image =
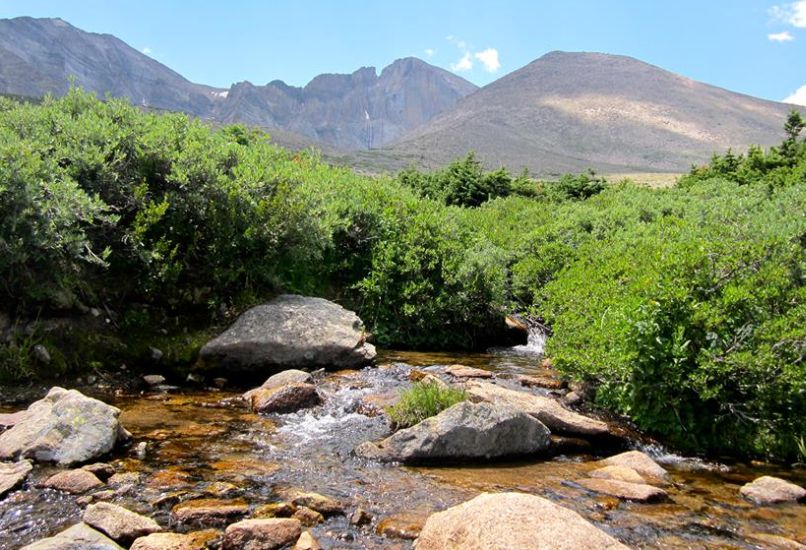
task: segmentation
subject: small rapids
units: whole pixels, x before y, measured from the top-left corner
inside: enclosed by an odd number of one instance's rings
[[[585,490],[576,482],[587,476],[600,456],[583,455],[481,464],[445,464],[438,467],[405,467],[359,459],[351,451],[362,442],[383,438],[390,432],[382,409],[398,392],[409,386],[412,367],[438,372],[445,366],[458,363],[491,371],[505,384],[514,384],[518,375],[552,376],[540,363],[545,334],[534,332],[525,346],[481,354],[382,352],[378,367],[317,375],[316,383],[324,398],[324,405],[294,414],[259,416],[237,404],[238,394],[211,390],[162,394],[154,393],[104,398],[122,410],[121,421],[146,448],[144,458],[125,448],[108,459],[118,471],[134,475],[128,484],[111,486],[110,501],[149,515],[175,531],[189,528],[171,524],[170,507],[174,501],[201,498],[244,498],[252,508],[283,500],[293,490],[314,491],[346,502],[348,515],[332,517],[311,529],[324,548],[355,549],[411,549],[411,541],[397,536],[413,536],[428,514],[463,502],[483,491],[518,491],[541,495],[575,511],[633,548],[760,548],[753,534],[762,533],[806,540],[806,506],[756,508],[739,498],[738,487],[759,475],[779,475],[806,486],[806,472],[763,465],[724,465],[676,455],[656,444],[635,441],[634,446],[656,457],[671,473],[670,500],[652,505],[623,502]],[[0,550],[12,550],[59,531],[79,520],[82,511],[75,497],[35,487],[55,469],[37,467],[23,488],[0,499]],[[359,527],[349,523],[349,514],[359,506],[374,516],[371,525]]]

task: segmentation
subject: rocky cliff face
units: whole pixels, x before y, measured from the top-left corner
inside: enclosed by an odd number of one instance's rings
[[[389,143],[441,113],[451,108],[461,99],[477,89],[474,85],[448,72],[414,58],[406,58],[394,62],[378,75],[373,67],[362,68],[351,74],[321,74],[304,87],[291,87],[280,81],[275,81],[261,87],[245,82],[234,85],[226,98],[216,110],[216,119],[226,122],[243,122],[259,126],[280,128],[345,150],[372,149]]]
[[[20,18],[0,20],[0,93],[39,97],[49,93],[61,96],[69,89],[71,77],[79,85],[100,95],[108,93],[115,97],[125,97],[134,104],[162,109],[183,111],[204,117],[209,115],[220,95],[221,90],[192,83],[175,72],[110,35],[83,32],[60,19]]]
[[[387,144],[455,105],[458,100],[476,90],[476,86],[455,75],[414,58],[398,60],[378,74],[374,68],[366,67],[348,75],[326,74],[318,76],[301,89],[276,80],[260,87],[244,81],[224,90],[192,83],[175,72],[110,35],[84,32],[59,19],[21,18],[0,20],[0,93],[38,97],[50,93],[61,96],[69,89],[71,77],[80,86],[101,95],[126,98],[136,105],[185,112],[204,118],[228,123],[239,122],[274,130],[280,141],[294,145],[318,143],[345,150],[371,149]]]

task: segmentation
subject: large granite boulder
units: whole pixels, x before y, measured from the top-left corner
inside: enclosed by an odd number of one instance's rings
[[[106,536],[83,523],[79,523],[54,536],[40,540],[24,547],[20,550],[123,550],[123,548]]]
[[[400,430],[389,437],[377,443],[364,443],[356,449],[356,454],[363,457],[386,461],[413,462],[447,458],[458,459],[487,459],[499,457],[534,454],[545,450],[550,446],[549,430],[540,422],[528,414],[504,405],[463,401],[410,428]]]
[[[54,387],[44,398],[31,404],[25,415],[25,419],[0,435],[0,460],[30,458],[40,462],[49,462],[64,466],[84,463],[105,455],[110,452],[124,432],[118,420],[120,410],[95,399],[87,397],[77,391]]]
[[[366,342],[366,336],[361,319],[355,313],[324,299],[290,295],[283,295],[266,304],[252,308],[239,317],[229,329],[205,345],[200,352],[203,367],[256,372],[267,372],[290,368],[316,368],[323,367],[346,368],[357,368],[371,363],[376,354],[374,346]]]
[[[536,395],[526,392],[507,389],[488,382],[473,381],[467,384],[467,392],[471,400],[476,401],[506,404],[517,410],[527,413],[541,422],[555,434],[589,437],[609,435],[610,430],[606,423],[574,412],[564,407],[558,400],[548,397]]]
[[[429,517],[414,546],[418,550],[627,550],[626,546],[591,524],[577,513],[538,496],[515,493],[483,493],[469,501]]]

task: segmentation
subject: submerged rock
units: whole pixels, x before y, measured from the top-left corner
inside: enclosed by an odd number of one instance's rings
[[[484,493],[471,500],[442,512],[431,515],[422,530],[415,544],[416,550],[576,550],[627,550],[626,546],[594,526],[575,512],[538,496],[515,493],[504,493],[492,494]]]
[[[0,498],[23,483],[32,469],[31,461],[23,460],[15,463],[4,463],[0,462]]]
[[[445,373],[458,378],[493,378],[493,373],[489,371],[458,364],[446,366]]]
[[[316,511],[326,516],[335,515],[344,513],[344,504],[337,500],[317,493],[309,492],[291,494],[291,502],[296,506],[306,507]]]
[[[231,521],[236,520],[246,515],[249,511],[249,507],[243,500],[196,499],[183,502],[173,507],[171,515],[175,522],[186,524],[193,524],[206,526],[217,525],[224,525]]]
[[[765,505],[792,502],[806,501],[806,489],[782,479],[770,476],[762,476],[747,484],[740,488],[740,492],[743,497],[759,505]]]
[[[611,479],[592,478],[588,479],[579,480],[578,483],[585,488],[592,491],[616,497],[623,500],[628,500],[638,502],[654,502],[666,499],[668,496],[664,490],[644,483],[637,483]]]
[[[471,400],[485,402],[508,405],[513,408],[528,414],[540,421],[554,433],[587,436],[603,436],[609,434],[609,429],[606,423],[574,412],[567,409],[557,400],[547,397],[535,395],[526,392],[507,389],[491,383],[474,381],[468,383],[467,390]]]
[[[550,446],[549,430],[540,422],[531,416],[508,406],[488,403],[472,403],[465,400],[414,426],[400,431],[377,443],[368,442],[358,447],[355,452],[360,456],[386,461],[412,462],[422,460],[445,458],[463,459],[500,457],[533,454],[546,450]]]
[[[100,401],[85,396],[77,391],[54,387],[49,392],[46,397],[30,405],[26,412],[24,421],[16,424],[10,429],[0,434],[0,459],[30,458],[42,462],[53,462],[62,466],[84,463],[109,453],[124,432],[118,420],[119,410]]]
[[[20,550],[123,550],[123,548],[113,541],[101,533],[93,529],[84,523],[79,523],[54,536],[40,540],[24,547]]]
[[[389,538],[397,539],[412,540],[416,539],[422,530],[428,518],[428,514],[420,512],[405,512],[385,517],[380,520],[375,530],[376,534]]]
[[[252,308],[239,317],[229,329],[205,345],[200,352],[205,368],[219,367],[256,372],[263,372],[286,368],[316,368],[320,367],[355,368],[370,364],[376,355],[374,346],[366,342],[366,337],[361,320],[356,314],[324,299],[290,295],[283,295],[266,304]]]
[[[645,483],[645,479],[634,469],[626,466],[613,466],[605,466],[592,471],[589,474],[591,478],[606,479],[629,482],[632,483]]]
[[[667,471],[645,453],[635,450],[618,454],[599,461],[598,464],[604,467],[611,466],[617,466],[630,468],[651,482],[662,482],[666,480],[668,476]]]
[[[92,472],[82,469],[76,469],[57,473],[41,483],[41,487],[54,489],[73,494],[81,494],[93,489],[103,486],[103,482]]]
[[[163,530],[154,520],[138,514],[119,506],[109,503],[101,502],[87,507],[82,518],[86,524],[102,532],[117,542],[128,546],[137,538]]]
[[[270,550],[288,545],[298,540],[302,532],[300,522],[295,519],[285,518],[275,519],[248,519],[230,525],[226,528],[223,545],[224,550]]]

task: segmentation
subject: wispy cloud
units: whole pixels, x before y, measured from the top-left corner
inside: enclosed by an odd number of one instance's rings
[[[436,52],[437,51],[433,48],[428,48],[424,50],[425,55],[430,58],[434,56]]]
[[[487,72],[493,73],[497,71],[501,66],[497,49],[493,48],[489,48],[482,51],[475,53],[474,57],[481,62]]]
[[[149,47],[145,47],[140,51],[144,54],[150,56],[153,52],[151,48]]]
[[[473,67],[473,60],[472,56],[470,52],[465,52],[462,58],[461,58],[455,63],[450,66],[451,70],[455,72],[462,72],[471,70]]]
[[[775,42],[787,42],[795,40],[795,37],[788,31],[782,31],[784,32],[768,34],[768,40]]]
[[[791,95],[784,99],[783,98],[783,102],[793,104],[801,105],[806,106],[806,83]]]
[[[806,0],[798,0],[791,3],[776,5],[769,9],[769,14],[775,21],[787,24],[797,28],[806,28]]]

